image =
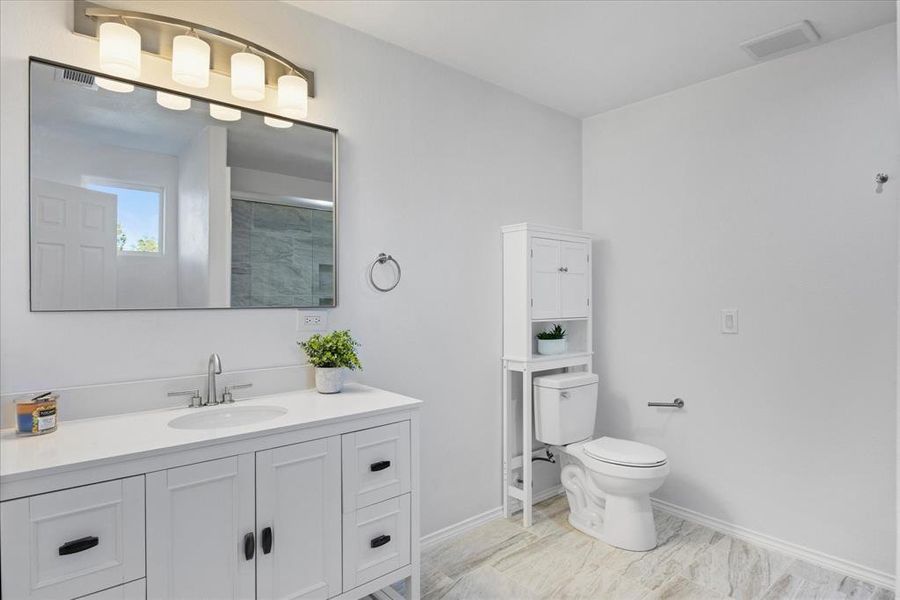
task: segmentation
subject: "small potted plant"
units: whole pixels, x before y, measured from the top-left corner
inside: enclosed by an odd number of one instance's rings
[[[538,346],[538,353],[542,355],[552,355],[565,353],[567,349],[566,331],[559,324],[555,324],[550,330],[544,331],[537,334]]]
[[[349,330],[340,330],[325,335],[315,334],[305,341],[297,342],[306,354],[310,364],[315,367],[316,387],[319,393],[327,394],[341,392],[344,381],[345,369],[362,369],[356,350],[358,343],[351,336]]]

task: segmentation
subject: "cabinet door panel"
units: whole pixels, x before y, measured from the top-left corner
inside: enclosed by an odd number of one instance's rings
[[[326,598],[341,593],[341,437],[329,438],[258,452],[256,456],[257,498],[257,537],[259,541],[257,561],[257,597],[261,600],[295,598]],[[266,528],[271,528],[271,546],[267,553],[262,543]]]
[[[586,317],[590,309],[587,303],[589,295],[589,279],[588,248],[586,243],[561,242],[560,253],[560,264],[564,270],[561,274],[560,281],[560,317]]]
[[[532,275],[532,318],[537,319],[558,317],[560,308],[560,242],[541,238],[534,238],[531,245],[532,255],[531,267]]]
[[[244,536],[254,531],[254,456],[247,454],[147,474],[147,584],[148,598],[214,598],[218,600],[255,597],[255,558],[246,559],[244,552]]]

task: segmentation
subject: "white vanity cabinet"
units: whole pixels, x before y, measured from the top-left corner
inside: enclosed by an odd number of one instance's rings
[[[418,437],[418,401],[389,394],[391,410],[366,410],[367,393],[389,393],[352,385],[331,406],[315,395],[309,398],[314,423],[294,429],[285,427],[195,444],[177,444],[163,452],[104,461],[94,467],[62,471],[41,476],[0,479],[2,529],[0,533],[0,590],[3,598],[131,600],[145,599],[244,599],[307,598],[357,600],[405,579],[408,599],[418,600],[419,583],[417,459]],[[48,443],[63,442],[80,424],[66,422]],[[0,435],[4,450],[15,452],[34,447]],[[289,419],[297,409],[287,401]]]
[[[255,598],[262,600],[277,598],[328,598],[342,592],[341,582],[340,437],[333,437],[147,474],[147,552],[148,592],[149,598]]]

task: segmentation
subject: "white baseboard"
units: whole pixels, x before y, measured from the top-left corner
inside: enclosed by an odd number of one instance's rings
[[[503,516],[503,511],[502,506],[500,506],[464,520],[426,535],[420,539],[420,548],[423,550],[432,545],[445,541],[493,520]]]
[[[896,579],[893,575],[843,559],[814,550],[764,534],[657,499],[653,498],[651,503],[658,509],[688,521],[696,523],[764,548],[772,550],[878,586],[893,590],[895,589]]]
[[[430,546],[450,539],[491,521],[503,517],[503,510],[502,505],[426,535],[420,539],[420,548],[424,549]],[[534,494],[534,503],[540,502],[565,492],[560,484]]]

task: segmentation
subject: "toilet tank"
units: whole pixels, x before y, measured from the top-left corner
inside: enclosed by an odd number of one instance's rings
[[[592,373],[574,372],[538,377],[534,379],[534,394],[535,434],[537,439],[543,443],[555,445],[564,445],[590,438],[594,432],[597,403],[598,376]]]

